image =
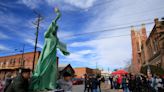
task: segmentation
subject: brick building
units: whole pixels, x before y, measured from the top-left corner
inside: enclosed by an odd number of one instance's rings
[[[141,50],[147,54],[145,57],[144,53],[142,56],[148,59],[144,59],[143,57],[143,60],[145,63],[146,64],[154,65],[160,67],[162,67],[164,70],[164,21],[160,21],[157,19],[154,20],[155,24],[146,42],[146,46],[147,50],[143,49]]]
[[[130,68],[130,71],[135,73],[139,73],[142,66],[145,66],[149,64],[149,65],[153,65],[161,67],[164,69],[164,21],[160,21],[157,19],[154,20],[155,24],[148,38],[147,38],[146,34],[146,30],[144,26],[142,24],[142,27],[140,31],[136,31],[133,27],[131,31],[132,47],[132,64]]]
[[[83,78],[85,74],[91,75],[94,74],[100,74],[101,76],[101,71],[97,69],[93,69],[85,67],[80,67],[78,68],[74,68],[75,73],[76,77],[81,78]]]
[[[33,64],[32,60],[33,62],[33,58],[34,54],[33,52],[27,52],[29,53],[25,53],[22,55],[23,54],[19,54],[8,56],[6,56],[0,57],[0,78],[4,78],[5,74],[9,72],[13,73],[15,74],[18,68],[22,67],[25,68],[32,69]],[[37,52],[36,53],[36,57],[35,62],[36,60],[35,64],[37,63],[40,53],[40,51],[39,51]]]
[[[22,55],[23,54],[19,54],[8,56],[6,56],[0,57],[0,79],[4,79],[5,75],[8,73],[12,73],[12,75],[18,74],[17,73],[19,68],[23,68],[30,69],[32,70],[33,64],[33,60],[34,52],[27,52],[29,53],[25,53]],[[68,71],[66,72],[70,72],[70,74],[74,75],[75,72],[70,64],[65,65],[61,64],[58,64],[59,62],[59,57],[57,57],[57,62],[58,67],[59,77],[65,72]],[[40,51],[38,51],[37,53],[36,51],[35,65],[36,65],[40,55]]]
[[[145,25],[143,24],[140,30],[136,30],[133,26],[131,29],[131,33],[132,45],[132,59],[131,72],[136,73],[138,73],[139,72],[142,65],[141,55],[141,51],[142,43],[144,46],[147,38]]]

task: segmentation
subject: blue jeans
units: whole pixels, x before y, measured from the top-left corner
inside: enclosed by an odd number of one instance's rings
[[[123,89],[123,92],[130,92],[128,88],[129,87],[127,87]]]
[[[93,89],[93,92],[98,92],[98,90],[97,89]]]

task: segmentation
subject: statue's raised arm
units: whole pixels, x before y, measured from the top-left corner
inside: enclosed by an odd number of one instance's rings
[[[57,32],[58,25],[57,27],[57,22],[61,15],[61,14],[58,8],[55,8],[54,10],[57,15],[55,19],[53,20],[48,29],[45,33],[44,36],[45,34],[45,38],[49,37],[51,33],[55,32],[56,30]]]
[[[55,13],[56,11],[57,15],[54,21],[56,25],[57,20],[61,17],[61,14],[58,8],[55,8]]]

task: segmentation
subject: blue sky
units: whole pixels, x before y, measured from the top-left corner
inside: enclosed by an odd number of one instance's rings
[[[33,10],[36,10],[41,13],[44,19],[41,24],[39,35],[38,51],[39,50],[43,49],[44,39],[43,35],[46,30],[51,22],[56,16],[53,10],[54,7],[58,7],[62,13],[62,17],[58,22],[59,27],[58,34],[60,40],[66,43],[71,54],[66,57],[58,53],[61,63],[71,63],[75,67],[82,67],[84,66],[94,68],[96,67],[96,61],[99,69],[105,69],[109,68],[111,69],[121,68],[125,67],[127,63],[131,60],[131,41],[130,36],[113,37],[113,36],[126,35],[130,34],[130,27],[125,28],[121,29],[116,28],[121,27],[135,25],[139,25],[146,22],[146,25],[147,31],[151,31],[153,24],[147,24],[148,22],[153,22],[154,18],[158,17],[159,18],[164,17],[164,0],[1,0],[0,3],[0,56],[9,55],[19,53],[14,50],[17,49],[22,49],[24,43],[25,45],[25,51],[28,52],[33,50],[34,41],[35,37],[35,26],[31,23],[36,20],[36,16]],[[71,36],[78,34],[106,30],[110,29],[110,31],[92,33],[84,35],[76,36]],[[140,29],[140,27],[136,27],[136,29]]]

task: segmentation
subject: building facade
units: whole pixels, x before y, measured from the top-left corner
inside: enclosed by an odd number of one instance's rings
[[[132,47],[132,60],[130,72],[137,73],[139,72],[143,62],[142,63],[141,56],[141,48],[143,44],[145,44],[147,38],[145,25],[143,24],[141,29],[137,30],[133,27],[131,29],[131,33]]]
[[[6,56],[0,57],[0,77],[1,79],[4,78],[7,73],[10,72],[15,74],[18,68],[23,68],[32,69],[33,65],[33,61],[34,53],[32,52],[27,52],[29,53],[19,54],[8,56]],[[35,64],[37,63],[40,53],[40,51],[36,52]]]
[[[74,68],[75,74],[76,77],[79,78],[83,78],[85,74],[90,75],[97,74],[101,75],[101,71],[97,69],[93,69],[85,67],[82,67],[78,68]]]
[[[132,28],[131,32],[132,46],[132,63],[130,69],[131,72],[138,73],[140,72],[141,67],[148,65],[154,65],[160,67],[164,69],[164,21],[160,21],[157,19],[154,20],[154,25],[153,29],[152,29],[150,34],[147,39],[146,32],[145,26],[144,28],[142,24],[142,27],[140,31],[137,31]]]
[[[142,49],[143,51],[144,52],[148,54],[146,55],[148,56],[144,56],[144,53],[142,56],[147,58],[148,59],[144,61],[147,62],[144,64],[156,65],[154,66],[160,67],[164,69],[164,21],[160,21],[157,19],[154,20],[155,24],[146,42],[147,51],[147,52],[146,51],[145,49]]]

